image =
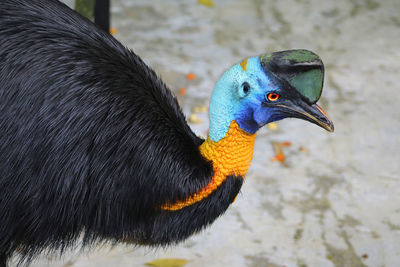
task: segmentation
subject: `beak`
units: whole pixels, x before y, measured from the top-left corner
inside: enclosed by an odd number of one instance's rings
[[[303,101],[299,99],[295,104],[291,103],[290,105],[281,104],[276,106],[278,106],[283,109],[285,113],[289,113],[288,116],[298,118],[306,120],[319,126],[330,132],[334,132],[334,127],[333,123],[329,118],[325,112],[319,105],[315,104],[310,105]]]

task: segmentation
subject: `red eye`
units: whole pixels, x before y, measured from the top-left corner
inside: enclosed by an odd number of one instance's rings
[[[270,101],[275,101],[279,99],[280,95],[276,93],[270,93],[267,95],[267,99]]]

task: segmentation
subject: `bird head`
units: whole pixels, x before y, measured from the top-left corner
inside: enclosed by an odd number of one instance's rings
[[[235,120],[241,129],[249,133],[254,133],[261,127],[268,123],[290,117],[306,120],[332,132],[334,128],[333,124],[326,114],[316,103],[320,97],[323,85],[324,69],[321,59],[315,53],[305,50],[288,50],[244,59],[239,63],[233,66],[224,73],[218,81],[214,89],[210,103],[210,125],[209,136],[211,140],[218,141],[225,136],[231,122]]]

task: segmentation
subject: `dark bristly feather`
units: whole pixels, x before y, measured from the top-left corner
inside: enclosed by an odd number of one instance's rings
[[[204,141],[195,136],[188,126],[175,98],[153,71],[137,56],[108,34],[100,30],[91,22],[55,0],[0,0],[0,265],[17,250],[29,259],[44,249],[61,251],[75,243],[83,232],[86,245],[100,240],[132,242],[136,244],[163,245],[177,242],[200,230],[225,211],[240,189],[243,180],[230,177],[208,198],[183,210],[175,211],[160,211],[161,204],[182,200],[203,188],[210,180],[213,174],[211,163],[204,160],[197,147]]]

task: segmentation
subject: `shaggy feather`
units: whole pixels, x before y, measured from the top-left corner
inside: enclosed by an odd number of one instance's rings
[[[212,165],[201,156],[198,147],[203,141],[190,130],[176,100],[167,87],[144,62],[110,35],[100,30],[91,22],[56,0],[0,0],[0,221],[0,265],[18,249],[24,259],[30,259],[45,249],[61,251],[76,243],[83,232],[85,245],[89,245],[98,241],[123,242],[151,245],[164,245],[178,242],[203,228],[224,212],[240,190],[242,179],[230,177],[207,199],[190,207],[174,212],[160,210],[161,204],[185,199],[205,186],[213,175]]]

